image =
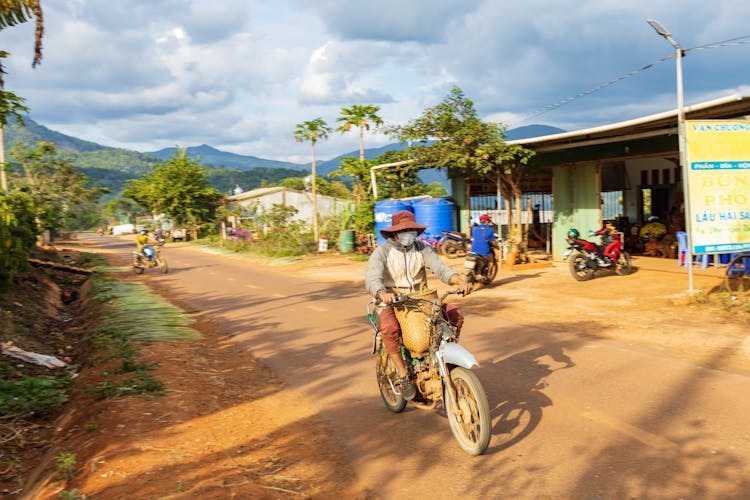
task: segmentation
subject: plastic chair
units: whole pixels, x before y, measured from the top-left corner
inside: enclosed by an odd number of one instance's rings
[[[676,231],[676,237],[678,244],[678,266],[686,266],[687,244],[687,233],[683,231]],[[700,263],[703,269],[707,268],[709,264],[709,254],[703,254],[701,255],[696,255],[694,262],[696,263]]]
[[[727,270],[727,274],[730,274],[736,271],[744,270],[744,275],[750,275],[750,255],[742,253],[731,253],[730,256],[729,261],[740,255],[746,255],[741,261],[741,263],[736,263],[732,268]],[[738,265],[740,267],[734,267]]]

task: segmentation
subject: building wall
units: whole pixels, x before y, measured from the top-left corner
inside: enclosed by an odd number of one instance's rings
[[[312,195],[306,192],[291,190],[284,190],[240,200],[237,203],[244,207],[249,207],[257,203],[259,213],[265,213],[272,209],[274,204],[293,206],[299,211],[293,218],[293,220],[301,221],[308,225],[312,225],[313,220]],[[321,195],[317,195],[317,210],[320,217],[339,216],[344,210],[347,205],[352,205],[351,201]]]
[[[554,167],[553,174],[553,191],[555,216],[552,234],[552,248],[554,260],[562,260],[562,255],[567,247],[566,240],[567,231],[571,228],[577,228],[584,237],[589,230],[596,230],[601,226],[600,195],[600,180],[598,166],[596,162],[571,166],[562,166]]]

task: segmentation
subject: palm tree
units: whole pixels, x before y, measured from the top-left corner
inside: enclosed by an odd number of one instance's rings
[[[373,105],[354,105],[350,108],[341,108],[341,116],[336,120],[342,124],[336,130],[343,134],[351,130],[352,127],[359,127],[360,157],[360,168],[364,169],[365,164],[364,151],[364,130],[369,130],[371,122],[377,127],[383,124],[383,120],[377,114],[381,107]],[[356,196],[358,205],[361,197],[359,191]],[[359,190],[363,189],[360,185]]]
[[[311,184],[312,196],[313,226],[313,232],[316,243],[319,237],[317,203],[315,143],[320,139],[327,139],[332,130],[322,118],[319,117],[313,120],[304,122],[297,124],[294,134],[295,142],[303,142],[307,140],[311,142],[312,162],[312,180]]]
[[[44,28],[43,14],[39,0],[10,0],[0,2],[0,30],[26,22],[34,17],[36,21],[33,67],[41,62],[42,54],[42,40]],[[7,186],[5,156],[3,137],[3,130],[7,122],[7,114],[13,115],[19,123],[23,125],[19,112],[28,112],[27,108],[22,104],[24,100],[11,92],[3,91],[4,83],[3,76],[5,72],[0,60],[0,187],[4,192],[8,190]],[[7,57],[8,53],[0,49],[0,59]]]
[[[35,18],[36,27],[35,36],[33,67],[41,62],[42,54],[42,41],[44,29],[44,23],[40,0],[5,0],[0,3],[0,30],[9,27],[28,22],[31,18]],[[0,63],[0,89],[4,84],[2,77],[4,73],[2,65]],[[7,56],[6,52],[0,51]]]

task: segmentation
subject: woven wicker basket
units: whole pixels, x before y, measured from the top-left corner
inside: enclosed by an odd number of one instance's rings
[[[401,305],[394,306],[394,311],[397,319],[401,327],[403,344],[412,354],[418,355],[428,350],[430,341],[430,326],[429,319],[431,312],[431,308],[429,304],[421,303],[417,305],[412,304],[408,307]],[[410,296],[417,297],[429,300],[433,300],[437,298],[437,291],[433,289],[425,289],[421,291],[409,293]]]

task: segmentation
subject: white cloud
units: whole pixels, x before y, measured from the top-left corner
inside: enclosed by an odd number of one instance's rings
[[[675,104],[675,61],[669,60],[593,93],[585,92],[669,55],[673,48],[646,24],[646,18],[658,18],[686,48],[750,34],[745,21],[750,15],[750,3],[738,0],[720,0],[711,4],[686,0],[676,10],[672,0],[635,0],[625,3],[613,0],[496,2],[491,0],[344,1],[258,0],[70,0],[44,3],[46,27],[43,65],[31,70],[33,27],[29,24],[1,31],[0,48],[13,54],[6,62],[6,88],[26,98],[34,119],[59,131],[113,146],[149,151],[167,146],[205,143],[234,152],[279,159],[308,159],[308,146],[293,143],[292,132],[296,124],[319,116],[334,125],[341,108],[357,104],[378,104],[387,124],[405,123],[440,101],[454,84],[462,88],[485,119],[518,125],[541,122],[574,130],[669,109]],[[750,43],[689,52],[684,61],[686,103],[691,103],[735,92],[749,93],[750,69],[746,64]],[[356,134],[335,134],[315,147],[323,159],[358,149]],[[367,135],[367,146],[381,146],[390,140],[376,130]]]

